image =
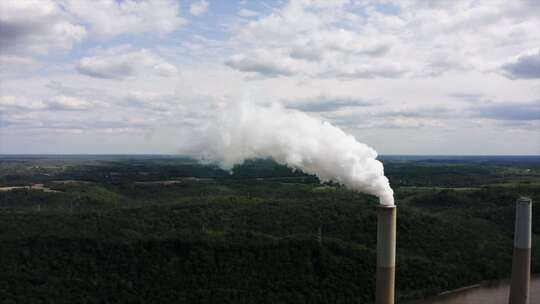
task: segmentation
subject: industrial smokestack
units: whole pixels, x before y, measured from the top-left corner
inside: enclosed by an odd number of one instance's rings
[[[377,240],[377,262],[376,285],[376,304],[394,304],[395,276],[395,264],[396,242],[396,205],[390,206],[380,205],[378,209]]]
[[[261,158],[271,158],[278,163],[297,169],[309,174],[314,174],[322,181],[333,181],[346,186],[348,189],[377,196],[381,205],[378,211],[378,234],[377,283],[376,294],[377,304],[394,304],[396,228],[396,213],[393,192],[388,179],[384,174],[383,164],[378,160],[376,151],[330,123],[296,110],[286,108],[276,103],[269,107],[245,100],[240,102],[234,102],[224,105],[218,115],[203,128],[199,137],[200,141],[182,152],[187,155],[197,156],[201,161],[219,164],[223,169],[230,170],[237,164],[242,164],[246,159]]]
[[[509,304],[529,304],[529,299],[531,252],[531,231],[532,199],[525,197],[520,197],[516,203],[516,216],[514,240],[514,247],[511,278],[511,284],[509,300]]]

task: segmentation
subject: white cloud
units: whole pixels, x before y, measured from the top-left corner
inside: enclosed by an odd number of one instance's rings
[[[31,110],[42,110],[47,108],[47,105],[41,100],[29,97],[16,96],[8,95],[0,96],[0,111],[6,111],[13,110],[17,111],[22,110],[26,111]]]
[[[192,134],[225,103],[241,99],[267,104],[281,102],[335,123],[386,153],[539,153],[540,146],[529,138],[538,138],[538,82],[532,77],[540,43],[536,28],[540,28],[537,1],[468,0],[440,1],[387,0],[383,1],[272,1],[246,5],[253,13],[238,9],[212,12],[212,19],[202,18],[187,24],[180,13],[183,7],[188,15],[191,1],[109,0],[86,1],[66,0],[33,1],[42,5],[27,6],[32,1],[0,1],[0,6],[22,6],[21,12],[0,10],[1,27],[0,116],[1,150],[20,152],[31,150],[57,153],[98,151],[103,152],[174,152],[185,143],[196,139]],[[57,30],[68,24],[87,33],[79,37]],[[159,140],[146,141],[154,135],[165,129]],[[98,145],[92,143],[105,137],[111,140]],[[110,131],[112,136],[90,136]],[[30,145],[19,139],[28,135]],[[50,145],[51,138],[62,145]],[[66,133],[83,135],[64,137]]]
[[[423,1],[388,1],[385,8],[375,1],[350,2],[346,1],[326,2],[291,0],[287,4],[275,9],[271,13],[256,20],[249,21],[239,28],[235,40],[237,47],[236,54],[227,61],[228,65],[239,70],[269,76],[276,76],[272,72],[277,66],[289,76],[298,75],[312,77],[377,78],[412,77],[436,77],[451,71],[470,71],[491,72],[519,49],[528,49],[540,43],[538,35],[534,34],[536,28],[540,28],[540,17],[531,12],[538,8],[533,2],[517,1],[444,1],[428,4]],[[287,68],[292,62],[294,66],[307,65],[310,69]],[[252,56],[261,51],[267,54],[263,57]]]
[[[77,111],[90,110],[97,106],[105,106],[104,103],[96,101],[90,101],[77,96],[65,95],[56,95],[49,97],[36,97],[20,95],[5,95],[0,97],[0,111],[14,113],[21,112],[42,111]]]
[[[109,39],[120,34],[129,33],[133,34],[148,33],[166,34],[175,31],[186,23],[185,19],[180,16],[180,7],[178,1],[172,0],[127,0],[123,1],[107,0],[82,1],[78,0],[2,0],[0,4],[0,51],[4,54],[15,54],[19,56],[23,53],[44,55],[69,51],[77,43],[88,37],[100,39]]]
[[[151,75],[165,77],[171,77],[176,75],[178,71],[175,66],[169,63],[149,50],[143,49],[138,51],[122,48],[113,48],[99,53],[94,56],[82,58],[77,65],[77,70],[83,74],[91,77],[107,79],[123,79],[140,75]]]
[[[301,58],[312,59],[317,60],[326,55],[333,55],[336,53],[341,56],[352,55],[383,56],[391,47],[390,41],[385,41],[385,37],[372,38],[370,37],[363,37],[359,34],[349,30],[344,29],[326,30],[321,29],[305,37],[299,37],[295,42],[291,50],[291,56]]]
[[[308,72],[309,67],[307,63],[288,56],[286,53],[276,50],[268,51],[264,49],[255,49],[252,53],[246,54],[238,54],[234,55],[224,63],[231,67],[246,72],[254,72],[262,75],[271,76],[290,76],[302,72]]]
[[[95,0],[91,1],[69,0],[59,0],[67,11],[83,23],[87,25],[92,33],[102,38],[109,38],[120,34],[127,33],[139,34],[140,33],[153,33],[164,34],[172,32],[176,30],[186,23],[185,19],[180,16],[180,7],[178,1],[170,0],[126,0],[122,1],[108,0]]]
[[[203,14],[208,10],[209,6],[209,2],[205,0],[200,0],[200,1],[192,3],[190,6],[190,13],[195,16],[199,16]]]
[[[91,109],[92,103],[86,100],[77,97],[60,95],[55,97],[48,101],[48,107],[53,110],[86,110]]]
[[[346,78],[376,78],[380,77],[387,78],[393,78],[398,77],[405,73],[405,69],[398,63],[388,63],[382,62],[378,64],[358,64],[344,67],[336,66],[329,72],[325,75],[324,73],[323,76],[331,77]]]
[[[241,71],[256,73],[267,76],[285,75],[290,76],[299,74],[314,77],[333,77],[356,78],[391,77],[400,76],[406,69],[401,65],[383,62],[372,58],[384,56],[391,48],[394,38],[383,35],[379,36],[367,35],[337,26],[343,21],[343,15],[347,14],[344,6],[347,1],[325,2],[290,1],[287,5],[257,20],[250,21],[240,31],[237,39],[242,42],[241,47],[247,51],[242,50],[227,60],[226,64]]]
[[[85,28],[73,21],[60,7],[56,2],[49,0],[4,0],[0,2],[0,51],[4,54],[13,54],[28,53],[47,54],[57,51],[67,51],[71,49],[74,44],[80,41],[86,36],[86,32]]]

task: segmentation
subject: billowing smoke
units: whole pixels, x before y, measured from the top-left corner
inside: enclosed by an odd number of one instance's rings
[[[231,169],[234,165],[243,163],[246,159],[270,157],[277,162],[310,174],[316,174],[321,181],[335,181],[353,190],[378,196],[382,205],[394,205],[393,192],[385,175],[382,163],[376,159],[377,152],[331,124],[310,116],[302,112],[284,108],[280,105],[260,106],[244,102],[230,105],[222,109],[217,118],[206,129],[201,139],[202,146],[198,148],[199,152],[203,151],[201,158],[205,161],[219,164],[223,169]]]

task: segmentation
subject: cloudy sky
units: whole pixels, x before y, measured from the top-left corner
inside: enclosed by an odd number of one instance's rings
[[[197,140],[197,131],[230,102],[241,100],[263,104],[280,103],[287,107],[304,111],[335,124],[384,154],[540,154],[540,0],[477,0],[435,1],[397,0],[319,1],[297,0],[288,1],[78,0],[2,0],[0,4],[0,153],[178,153]]]

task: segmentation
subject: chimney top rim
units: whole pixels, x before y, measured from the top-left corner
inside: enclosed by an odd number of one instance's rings
[[[530,204],[532,203],[532,199],[530,197],[522,196],[517,199],[517,203],[522,204]]]
[[[379,209],[392,209],[396,208],[396,205],[380,205],[376,207]]]

